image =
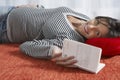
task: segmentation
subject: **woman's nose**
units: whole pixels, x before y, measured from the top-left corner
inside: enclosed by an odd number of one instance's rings
[[[96,26],[92,25],[89,25],[88,29],[88,33],[91,34],[96,34],[97,30]]]

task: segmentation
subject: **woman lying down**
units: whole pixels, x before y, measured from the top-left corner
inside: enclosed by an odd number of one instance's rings
[[[81,13],[76,12],[69,8],[65,7],[51,8],[52,9],[39,8],[38,5],[37,5],[27,4],[29,5],[25,5],[14,7],[8,7],[10,8],[5,10],[7,11],[5,13],[1,13],[0,18],[0,43],[21,43],[20,48],[21,51],[26,54],[33,57],[37,58],[41,58],[48,59],[53,61],[57,64],[67,67],[69,67],[73,65],[73,64],[77,62],[78,61],[74,59],[74,56],[70,56],[62,57],[62,51],[63,41],[64,39],[68,39],[77,41],[82,42],[84,43],[86,40],[94,38],[113,37],[118,37],[120,36],[119,31],[120,33],[120,22],[116,19],[110,17],[102,16],[98,16],[93,19],[91,19],[87,16]]]

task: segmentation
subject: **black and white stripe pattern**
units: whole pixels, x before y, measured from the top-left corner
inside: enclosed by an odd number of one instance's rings
[[[58,8],[50,9],[46,9],[28,8],[19,8],[14,10],[9,14],[7,27],[9,39],[12,41],[10,42],[24,42],[24,43],[20,45],[20,49],[25,53],[31,56],[38,58],[50,58],[51,56],[51,52],[54,47],[55,46],[59,46],[61,49],[63,44],[62,42],[65,38],[74,40],[84,42],[84,40],[82,36],[72,29],[66,20],[64,13],[68,13],[71,15],[77,15],[77,17],[88,20],[89,18],[83,14],[77,13],[70,9],[65,7],[60,7]]]

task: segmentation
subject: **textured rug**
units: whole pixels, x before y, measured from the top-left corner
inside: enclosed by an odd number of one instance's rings
[[[119,55],[112,57],[107,58],[103,57],[102,56],[101,62],[105,63],[107,65],[97,74],[93,74],[80,69],[68,68],[64,68],[66,67],[59,66],[50,61],[46,60],[38,59],[33,58],[26,55],[19,51],[19,47],[18,49],[19,44],[3,44],[1,45],[0,46],[0,80],[120,80],[120,55]]]

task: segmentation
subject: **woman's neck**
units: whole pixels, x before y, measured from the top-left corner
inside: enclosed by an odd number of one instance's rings
[[[73,16],[69,16],[71,15],[67,16],[67,17],[69,21],[72,25],[75,30],[80,34],[80,32],[78,32],[79,27],[83,26],[81,25],[87,22],[86,21],[82,19],[79,19]],[[87,40],[87,38],[86,38],[82,35],[80,36],[83,36],[84,40]]]
[[[84,23],[87,21],[80,19],[79,19],[73,16],[69,16],[71,15],[67,16],[68,19],[73,26],[73,27],[75,30]]]

